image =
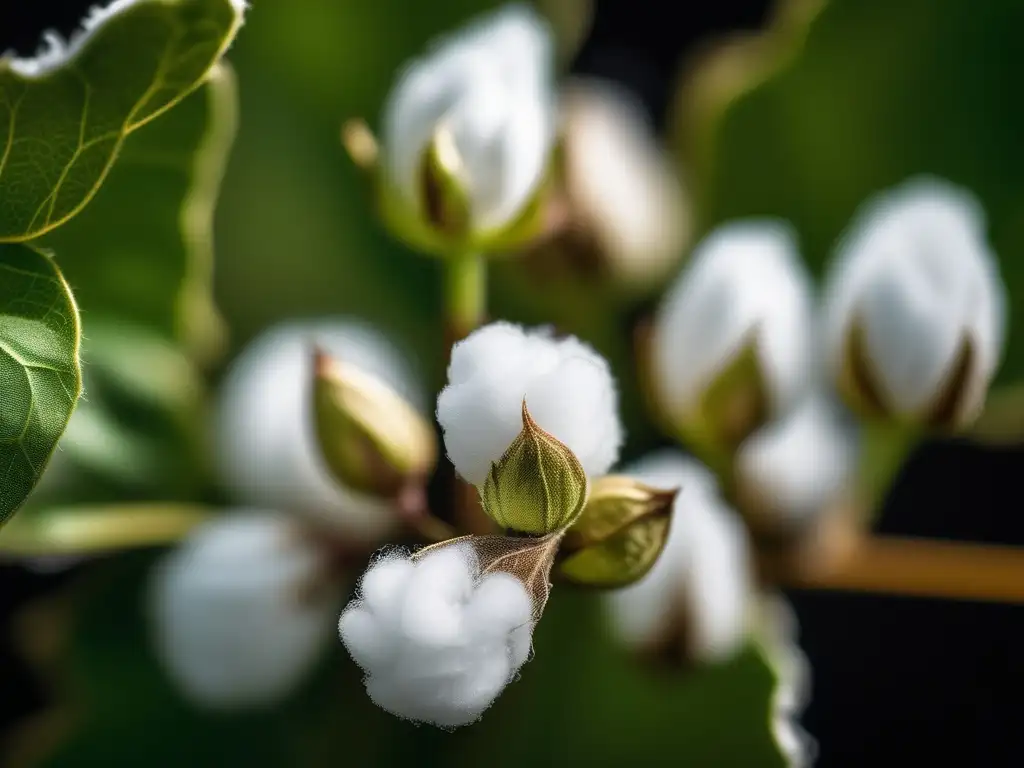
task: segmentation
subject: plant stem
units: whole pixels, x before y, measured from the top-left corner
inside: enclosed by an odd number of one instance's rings
[[[842,559],[826,568],[792,572],[784,578],[786,587],[823,590],[858,591],[910,596],[1024,604],[1024,548],[1017,547],[884,536],[866,536],[859,540]]]
[[[452,346],[467,336],[485,321],[487,312],[487,297],[486,262],[482,254],[471,252],[452,254],[445,262],[446,269],[444,302],[445,313],[446,348],[449,359]],[[450,487],[455,521],[461,532],[483,534],[494,532],[493,525],[482,509],[476,488],[458,478],[451,466]]]
[[[487,299],[486,262],[482,255],[470,252],[455,254],[446,261],[445,292],[445,306],[447,333],[449,346],[467,336],[485,321]]]

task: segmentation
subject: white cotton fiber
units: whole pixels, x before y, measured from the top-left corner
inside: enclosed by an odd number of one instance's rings
[[[574,337],[556,338],[548,328],[529,329],[499,321],[479,329],[453,348],[446,387],[438,397],[437,418],[443,429],[447,454],[461,476],[474,485],[482,486],[492,462],[498,461],[523,427],[521,413],[524,397],[533,420],[572,450],[590,477],[604,475],[617,458],[623,436],[617,409],[617,392],[608,364],[597,352]]]
[[[523,584],[509,573],[480,574],[477,556],[471,544],[459,543],[435,549],[415,560],[402,550],[393,552],[373,562],[361,581],[358,594],[342,614],[339,623],[340,638],[356,663],[366,672],[366,691],[377,705],[400,717],[450,728],[476,721],[514,677],[530,654],[532,626],[532,602]]]
[[[318,584],[326,566],[321,553],[300,537],[289,519],[276,513],[248,511],[230,513],[199,528],[157,565],[150,584],[149,606],[156,651],[167,672],[185,695],[201,707],[233,709],[273,704],[297,686],[325,646],[341,594],[330,583]]]
[[[714,661],[726,658],[736,651],[744,638],[752,591],[747,534],[742,522],[720,497],[715,479],[705,467],[675,451],[669,450],[652,454],[622,471],[655,488],[681,488],[674,506],[668,541],[660,557],[645,577],[635,584],[608,594],[608,605],[614,628],[625,643],[638,647],[647,647],[657,643],[672,630],[671,622],[681,616],[685,620],[690,652],[700,661]]]

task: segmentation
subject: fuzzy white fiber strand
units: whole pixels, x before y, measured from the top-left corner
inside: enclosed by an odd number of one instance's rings
[[[418,181],[424,152],[439,127],[449,130],[459,159],[456,176],[467,192],[473,226],[478,230],[488,230],[508,224],[528,203],[545,174],[555,137],[556,115],[553,37],[546,21],[528,6],[516,3],[481,17],[438,41],[424,57],[409,64],[401,74],[389,96],[383,115],[383,159],[392,184],[410,206],[418,207],[421,185]]]
[[[679,617],[685,620],[690,651],[698,661],[713,662],[726,659],[736,651],[744,640],[753,592],[747,532],[742,522],[720,497],[715,477],[700,464],[676,451],[663,450],[651,454],[621,471],[655,488],[681,488],[674,506],[668,541],[661,555],[649,572],[637,583],[609,594],[606,599],[613,626],[623,641],[629,645],[642,648],[655,644],[670,632],[672,621]]]
[[[325,565],[319,552],[299,539],[289,519],[276,513],[238,509],[198,528],[176,549],[168,553],[152,572],[148,604],[156,652],[168,674],[186,697],[201,707],[226,710],[269,706],[282,699],[296,687],[326,647],[341,593],[329,584],[319,591],[311,591]]]
[[[475,722],[514,678],[531,651],[532,602],[523,584],[509,573],[480,574],[477,556],[472,546],[461,542],[436,549],[415,560],[400,550],[374,561],[361,580],[358,595],[342,614],[339,623],[340,638],[356,663],[366,672],[365,684],[370,698],[383,709],[405,719],[452,728]]]
[[[482,486],[492,463],[500,459],[522,428],[522,405],[524,397],[532,417],[540,427],[571,448],[590,477],[604,475],[616,460],[623,436],[617,409],[617,394],[608,363],[590,347],[572,336],[558,339],[547,328],[527,329],[502,321],[482,327],[454,346],[448,371],[448,383],[437,399],[437,418],[443,429],[447,454],[461,476],[473,485]]]
[[[686,415],[697,407],[704,392],[748,343],[755,342],[759,368],[772,408],[779,413],[794,404],[805,392],[816,341],[812,333],[814,300],[811,279],[802,262],[790,226],[773,220],[745,220],[720,226],[697,245],[686,268],[664,298],[656,316],[651,349],[652,372],[658,393],[669,415]]]
[[[835,500],[853,481],[858,459],[858,437],[856,425],[831,398],[817,393],[807,398],[777,421],[771,422],[756,432],[741,445],[736,458],[736,471],[739,482],[765,502],[774,513],[790,522],[805,521],[824,511],[825,505]]]
[[[1003,346],[1007,311],[1005,291],[994,255],[987,241],[985,215],[978,200],[971,193],[939,179],[915,178],[870,200],[860,211],[842,240],[826,280],[825,331],[831,369],[838,376],[847,350],[846,338],[855,322],[861,326],[867,363],[886,404],[900,414],[917,415],[935,403],[965,341],[971,342],[972,366],[960,415],[967,415],[979,408],[987,386],[998,365]]]
[[[387,503],[342,487],[329,472],[320,455],[313,426],[311,401],[312,349],[315,344],[338,359],[379,377],[422,411],[425,405],[416,378],[396,348],[381,334],[369,326],[346,318],[287,322],[270,328],[246,347],[232,365],[220,389],[216,425],[216,456],[223,482],[238,503],[293,512],[325,524],[354,539],[373,541],[388,534],[396,526],[396,517]]]

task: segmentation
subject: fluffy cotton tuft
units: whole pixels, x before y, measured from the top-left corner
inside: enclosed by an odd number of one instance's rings
[[[236,709],[274,704],[294,689],[325,647],[340,598],[338,590],[322,580],[325,564],[321,554],[300,538],[288,519],[274,513],[247,510],[226,515],[197,529],[155,567],[150,585],[149,606],[156,650],[165,668],[182,692],[199,706],[217,709]]]
[[[424,58],[412,62],[401,74],[388,99],[383,118],[383,158],[393,186],[414,209],[420,205],[420,171],[424,152],[436,131],[443,125],[450,131],[459,160],[457,175],[467,193],[474,230],[489,230],[507,225],[527,204],[545,175],[555,137],[556,121],[553,38],[546,21],[527,5],[515,3],[482,17],[437,42]]]
[[[746,530],[741,519],[719,498],[716,479],[705,467],[675,451],[656,451],[622,472],[657,488],[681,488],[674,506],[668,541],[661,555],[647,575],[635,584],[609,594],[607,600],[614,628],[626,644],[642,648],[656,644],[670,634],[673,621],[681,616],[686,623],[686,634],[690,651],[697,660],[711,662],[727,658],[737,650],[745,636],[752,591],[751,571]]]
[[[530,329],[499,321],[481,328],[454,346],[448,371],[448,384],[438,397],[437,418],[443,429],[447,454],[461,476],[475,485],[482,486],[492,463],[498,461],[522,429],[522,405],[524,397],[533,420],[572,450],[591,477],[604,475],[616,459],[623,437],[617,410],[617,394],[608,363],[591,348],[574,337],[556,339],[548,328]]]
[[[288,322],[271,328],[245,348],[233,364],[221,387],[216,424],[216,456],[223,481],[238,503],[295,512],[327,524],[348,537],[372,542],[389,533],[396,524],[396,517],[388,504],[342,487],[328,471],[318,449],[311,411],[312,348],[316,344],[343,363],[348,363],[379,377],[423,411],[423,396],[409,367],[388,340],[369,326],[348,319]]]
[[[996,259],[986,240],[984,212],[976,198],[967,191],[936,179],[916,178],[869,201],[844,236],[826,280],[825,326],[830,368],[839,376],[848,347],[846,340],[854,323],[860,323],[867,363],[886,406],[901,414],[917,415],[934,404],[950,374],[965,339],[972,344],[972,361],[960,414],[976,411],[1001,357],[1006,320],[1006,298]]]
[[[858,456],[858,438],[856,426],[835,402],[823,396],[813,394],[782,418],[765,426],[742,444],[737,455],[736,474],[746,493],[755,494],[771,513],[786,521],[796,523],[813,518],[846,489],[856,471]]]
[[[748,220],[720,226],[697,245],[691,261],[664,298],[656,317],[651,351],[652,375],[666,411],[674,415],[687,414],[697,407],[703,394],[747,343],[755,340],[760,372],[767,389],[770,406],[781,412],[799,399],[806,389],[815,342],[812,334],[813,298],[812,282],[800,258],[791,228],[777,221]]]
[[[358,595],[345,610],[339,621],[339,635],[355,662],[366,672],[365,685],[372,700],[383,709],[402,718],[452,728],[475,722],[512,680],[531,654],[532,602],[523,584],[509,573],[493,573],[481,576],[477,556],[471,544],[461,543],[441,547],[414,559],[399,550],[374,561],[362,579]]]

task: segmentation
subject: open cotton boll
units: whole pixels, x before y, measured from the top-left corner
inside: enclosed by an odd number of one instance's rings
[[[862,363],[877,390],[868,399],[880,399],[890,415],[926,419],[946,400],[953,400],[952,414],[938,414],[955,424],[962,423],[979,409],[1002,353],[1007,311],[1005,289],[985,231],[985,215],[978,200],[968,191],[934,178],[916,178],[871,199],[859,213],[841,241],[826,280],[825,327],[830,368],[836,377],[844,376],[853,328],[860,330]],[[966,342],[970,347],[969,364],[962,382],[952,381]],[[945,393],[951,384],[962,387],[960,392]]]
[[[589,476],[599,476],[607,472],[616,459],[623,438],[618,414],[615,384],[607,362],[591,348],[574,337],[555,338],[549,328],[527,329],[505,322],[496,322],[479,329],[453,347],[447,385],[438,397],[437,418],[442,427],[447,454],[461,476],[474,485],[482,486],[492,463],[498,461],[522,429],[522,405],[524,398],[535,423],[566,445],[576,456]]]
[[[295,689],[325,647],[340,599],[339,588],[323,581],[326,565],[323,555],[300,537],[288,517],[270,512],[243,510],[230,513],[198,528],[176,549],[169,552],[153,571],[148,597],[155,649],[164,667],[184,695],[201,707],[225,710],[258,707],[275,703]]]
[[[699,407],[703,395],[749,343],[754,343],[759,375],[772,412],[780,412],[796,402],[806,389],[815,341],[812,334],[813,296],[811,279],[802,262],[790,227],[774,220],[746,220],[720,226],[696,245],[690,262],[663,299],[655,320],[651,350],[651,364],[656,390],[668,415],[683,418]]]
[[[442,546],[414,559],[401,550],[393,552],[373,562],[362,579],[357,597],[347,606],[339,621],[339,636],[355,662],[366,672],[366,690],[376,705],[400,717],[452,729],[476,721],[515,676],[530,654],[533,604],[523,584],[511,574],[500,572],[481,575],[476,551],[468,542]]]
[[[743,495],[775,522],[797,524],[808,521],[820,513],[844,491],[853,480],[858,460],[858,436],[856,424],[841,409],[839,405],[824,395],[813,394],[780,419],[765,426],[742,444],[736,457],[736,475]]]
[[[374,541],[388,534],[398,522],[389,504],[342,487],[330,473],[319,452],[312,417],[312,352],[315,344],[342,363],[348,363],[380,378],[422,411],[424,398],[408,365],[389,341],[372,327],[346,318],[288,322],[270,328],[246,347],[232,365],[220,389],[216,425],[216,458],[223,481],[238,503],[299,513],[357,540]]]
[[[689,653],[698,661],[715,661],[727,658],[737,650],[745,637],[748,612],[753,593],[747,534],[742,522],[720,497],[714,476],[699,463],[672,449],[653,453],[621,471],[656,488],[680,488],[673,510],[668,539],[660,556],[646,576],[633,585],[610,593],[606,599],[614,628],[625,643],[640,648],[656,646],[673,636],[673,621],[682,620]]]
[[[479,18],[449,36],[438,40],[426,56],[407,65],[390,93],[383,116],[383,160],[392,184],[414,210],[422,207],[420,178],[424,154],[439,129],[449,130],[457,160],[456,174],[466,193],[474,230],[492,230],[508,224],[529,202],[545,174],[555,137],[554,52],[552,34],[545,20],[526,4],[512,4]]]

